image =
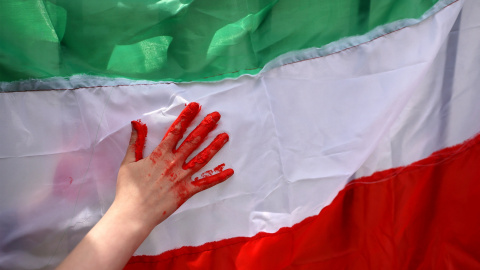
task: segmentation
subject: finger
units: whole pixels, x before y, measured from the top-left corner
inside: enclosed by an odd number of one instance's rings
[[[228,134],[224,133],[218,135],[203,151],[202,151],[193,158],[188,163],[183,165],[183,169],[186,170],[190,169],[194,172],[197,172],[199,170],[212,159],[215,154],[228,142],[229,138]]]
[[[143,153],[143,149],[145,146],[145,140],[147,136],[148,129],[146,124],[144,124],[139,120],[131,122],[132,128],[132,133],[130,136],[130,141],[128,144],[127,152],[125,153],[125,157],[122,163],[129,163],[137,161],[142,159]]]
[[[191,182],[193,195],[194,194],[209,188],[226,180],[234,174],[234,170],[232,169],[228,169],[226,170],[221,172],[217,174],[200,179]]]
[[[195,102],[192,102],[187,105],[174,122],[169,129],[162,140],[162,145],[167,149],[174,151],[179,140],[182,138],[185,131],[193,120],[200,110],[199,104]]]
[[[197,149],[206,137],[210,131],[214,129],[221,116],[218,112],[214,112],[207,115],[202,121],[187,137],[181,145],[176,152],[177,152],[180,158],[184,160],[196,149]],[[228,134],[227,137],[228,139]]]
[[[136,137],[134,145],[135,161],[137,161],[143,158],[143,150],[145,146],[146,137],[148,132],[148,129],[146,125],[139,120],[135,121],[132,121],[132,126],[135,131],[136,131],[137,137]]]

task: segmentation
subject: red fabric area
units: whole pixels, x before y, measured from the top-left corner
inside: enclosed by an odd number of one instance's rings
[[[252,237],[238,237],[209,243],[196,247],[184,247],[155,256],[136,256],[131,258],[125,269],[480,269],[480,216],[478,208],[480,204],[480,134],[476,137],[459,145],[438,151],[427,158],[408,166],[375,173],[371,176],[358,179],[348,184],[337,196],[331,204],[323,209],[318,215],[308,218],[292,227],[282,229],[275,233],[260,233]]]

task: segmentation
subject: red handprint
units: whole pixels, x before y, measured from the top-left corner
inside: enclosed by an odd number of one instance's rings
[[[132,211],[141,216],[142,220],[155,226],[169,216],[189,198],[198,192],[213,186],[226,180],[235,173],[232,169],[222,170],[215,170],[219,173],[213,175],[206,175],[202,178],[192,181],[191,177],[209,162],[214,155],[228,142],[229,136],[225,133],[219,134],[207,147],[188,162],[185,161],[200,145],[206,137],[215,127],[221,116],[218,112],[209,113],[196,128],[192,131],[178,148],[176,147],[186,130],[200,110],[199,103],[189,103],[171,126],[160,143],[150,155],[143,159],[143,150],[148,130],[146,125],[138,121],[132,121],[132,137],[124,160],[121,165],[117,181],[117,191],[115,202],[136,206]]]

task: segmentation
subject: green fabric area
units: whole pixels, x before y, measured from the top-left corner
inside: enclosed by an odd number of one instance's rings
[[[344,37],[363,34],[377,26],[405,18],[418,18],[435,4],[436,0],[199,0],[121,0],[30,0],[26,1],[4,0],[0,4],[0,81],[13,81],[32,78],[42,78],[83,74],[161,81],[208,81],[248,74],[256,74],[268,62],[280,55],[289,51],[321,46]]]

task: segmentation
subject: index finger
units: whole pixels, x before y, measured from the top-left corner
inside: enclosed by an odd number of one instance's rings
[[[183,135],[188,127],[200,110],[199,104],[195,102],[191,102],[186,106],[174,122],[170,127],[163,138],[161,144],[157,148],[161,145],[168,150],[175,151],[176,146],[183,136]]]

